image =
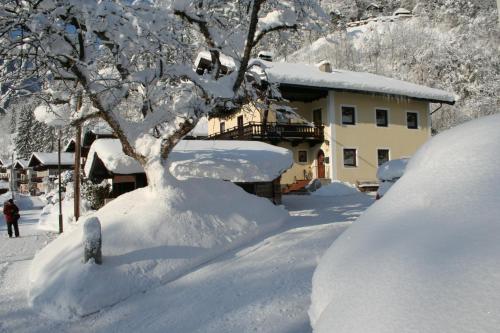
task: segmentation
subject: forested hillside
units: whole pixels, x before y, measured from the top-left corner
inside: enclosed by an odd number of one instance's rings
[[[332,20],[327,32],[322,36],[315,34],[302,34],[303,45],[301,49],[286,48],[278,49],[278,56],[289,61],[315,63],[325,60],[330,61],[335,68],[376,73],[454,92],[460,98],[455,106],[444,106],[433,115],[433,127],[437,131],[454,126],[467,120],[499,112],[500,108],[500,34],[496,4],[495,0],[403,0],[363,1],[333,0],[324,2],[325,10],[331,15]],[[395,11],[402,7],[412,11],[412,17],[395,19],[392,15]],[[351,21],[365,20],[357,27]],[[373,3],[379,8],[369,5]],[[440,106],[435,104],[434,109]]]

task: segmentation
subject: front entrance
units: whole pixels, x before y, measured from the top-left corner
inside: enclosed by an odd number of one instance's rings
[[[324,158],[325,158],[323,150],[319,150],[317,157],[317,178],[325,178],[325,169]]]

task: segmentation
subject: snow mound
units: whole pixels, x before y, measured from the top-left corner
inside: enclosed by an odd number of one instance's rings
[[[349,183],[335,180],[330,184],[326,185],[313,192],[312,195],[321,196],[341,196],[348,195],[359,194],[359,192],[354,185]]]
[[[268,232],[278,227],[288,215],[286,211],[271,204],[269,200],[250,195],[234,184],[217,180],[199,179],[176,181],[172,179],[173,186],[156,193],[147,187],[123,195],[106,205],[95,214],[102,224],[102,265],[83,264],[82,226],[79,222],[74,229],[62,235],[39,252],[33,260],[30,272],[29,301],[35,310],[57,319],[69,319],[95,312],[125,299],[133,294],[150,289],[179,277],[198,266],[225,252]]]
[[[497,332],[500,325],[500,224],[500,189],[497,185],[500,178],[500,155],[497,150],[500,139],[500,114],[471,122],[442,133],[423,146],[409,162],[404,175],[381,200],[372,206],[343,234],[333,244],[321,259],[313,278],[312,304],[309,313],[315,333],[332,332],[385,332]]]
[[[379,166],[377,173],[377,179],[384,181],[389,181],[397,179],[401,177],[404,173],[407,164],[409,160],[408,158],[404,158],[398,159],[388,161]]]

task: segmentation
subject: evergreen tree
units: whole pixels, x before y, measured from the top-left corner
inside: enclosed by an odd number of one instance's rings
[[[25,106],[23,106],[20,113],[19,118],[17,125],[17,134],[15,138],[15,146],[18,157],[24,159],[28,159],[34,150],[34,145],[33,130],[33,124],[35,120],[33,110]]]

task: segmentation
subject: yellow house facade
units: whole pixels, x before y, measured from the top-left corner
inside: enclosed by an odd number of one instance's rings
[[[376,183],[376,173],[379,165],[389,160],[412,156],[431,136],[431,103],[454,104],[455,96],[447,92],[371,74],[332,70],[327,63],[318,66],[260,61],[265,66],[266,79],[278,85],[284,101],[274,101],[267,109],[248,104],[236,114],[227,119],[213,118],[209,120],[208,129],[209,139],[232,139],[261,140],[289,149],[293,152],[294,164],[281,178],[282,185],[308,182],[312,179],[337,180],[358,184]]]

